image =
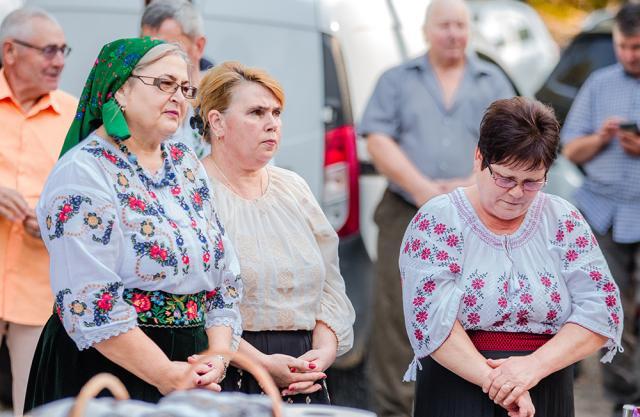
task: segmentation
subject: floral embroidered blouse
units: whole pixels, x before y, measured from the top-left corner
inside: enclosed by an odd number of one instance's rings
[[[242,314],[244,330],[254,331],[273,330],[312,330],[318,320],[326,323],[334,332],[338,340],[338,355],[347,352],[353,345],[353,326],[355,315],[352,305],[345,292],[345,285],[339,269],[338,256],[338,236],[322,211],[305,181],[295,173],[278,167],[268,166],[269,180],[265,195],[255,200],[247,200],[239,196],[215,178],[211,178],[212,188],[216,198],[216,208],[238,253],[244,287],[244,293],[240,308]]]
[[[405,376],[406,380],[414,379],[417,360],[432,353],[446,340],[456,319],[467,330],[556,334],[565,323],[572,322],[609,338],[606,346],[609,350],[602,361],[609,361],[621,346],[623,314],[618,290],[596,240],[584,218],[574,206],[557,196],[539,193],[531,205],[520,228],[512,235],[496,235],[483,225],[463,190],[459,188],[450,194],[434,198],[420,209],[407,228],[400,251],[399,264],[402,278],[405,325],[416,357]]]
[[[188,325],[194,322],[204,322],[206,327],[228,326],[233,328],[234,338],[238,342],[241,332],[241,322],[238,307],[242,289],[237,258],[214,209],[206,173],[193,152],[179,142],[164,143],[173,180],[159,187],[142,180],[126,157],[118,148],[99,136],[92,134],[69,152],[58,162],[48,179],[37,208],[37,214],[43,239],[50,254],[51,284],[56,297],[55,309],[69,335],[80,349],[86,349],[96,343],[125,332],[137,326],[138,313],[145,310],[153,300],[143,300],[145,295],[133,294],[133,300],[127,298],[126,288],[182,295],[203,293],[205,311],[200,311],[194,300],[167,317],[155,317],[153,326]]]

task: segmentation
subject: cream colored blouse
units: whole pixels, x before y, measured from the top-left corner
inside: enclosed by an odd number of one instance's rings
[[[244,330],[252,331],[275,330],[312,330],[318,320],[326,323],[334,332],[338,340],[338,355],[344,354],[352,347],[355,312],[345,292],[345,285],[339,269],[338,256],[338,236],[328,221],[305,181],[295,173],[278,167],[268,166],[269,182],[265,194],[258,199],[248,200],[239,196],[219,180],[211,177],[215,205],[222,222],[238,253],[244,290],[240,308]]]

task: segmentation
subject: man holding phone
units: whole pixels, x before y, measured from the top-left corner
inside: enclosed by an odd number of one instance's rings
[[[640,258],[640,134],[638,126],[640,122],[640,4],[626,4],[616,15],[613,30],[613,41],[618,63],[594,72],[582,87],[573,104],[562,131],[563,154],[570,160],[582,166],[586,174],[585,182],[575,196],[576,202],[590,224],[595,234],[621,292],[625,317],[623,341],[625,352],[616,356],[610,366],[603,367],[605,391],[618,406],[613,415],[618,415],[622,404],[640,402],[640,390],[637,337],[634,333],[638,308],[640,304],[640,287],[634,281]]]

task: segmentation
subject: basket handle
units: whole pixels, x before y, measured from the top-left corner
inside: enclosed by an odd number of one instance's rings
[[[273,417],[283,417],[282,404],[282,398],[280,392],[273,379],[266,369],[253,361],[246,355],[236,351],[232,353],[227,352],[223,352],[224,356],[231,357],[234,363],[248,372],[253,375],[265,394],[271,399],[272,407],[272,413]],[[206,351],[200,354],[205,356],[218,354],[218,352]],[[200,359],[203,362],[207,359]]]
[[[83,417],[89,400],[94,398],[104,389],[108,389],[113,395],[116,400],[126,400],[130,398],[129,394],[122,382],[116,377],[107,373],[100,373],[91,378],[82,388],[78,395],[74,404],[70,410],[69,417]]]

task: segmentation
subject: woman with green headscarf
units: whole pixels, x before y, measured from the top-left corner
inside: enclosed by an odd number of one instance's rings
[[[104,46],[87,80],[74,121],[68,133],[61,157],[47,181],[37,208],[38,221],[51,259],[51,283],[55,298],[54,313],[43,330],[32,365],[25,409],[77,394],[86,381],[99,372],[109,372],[122,379],[133,398],[153,402],[174,389],[197,387],[218,390],[229,360],[218,354],[191,368],[186,359],[206,349],[229,351],[238,342],[241,329],[238,307],[241,291],[238,261],[213,208],[207,175],[192,150],[171,138],[185,116],[187,101],[195,96],[195,88],[190,85],[186,57],[179,46],[146,39],[122,39]]]

